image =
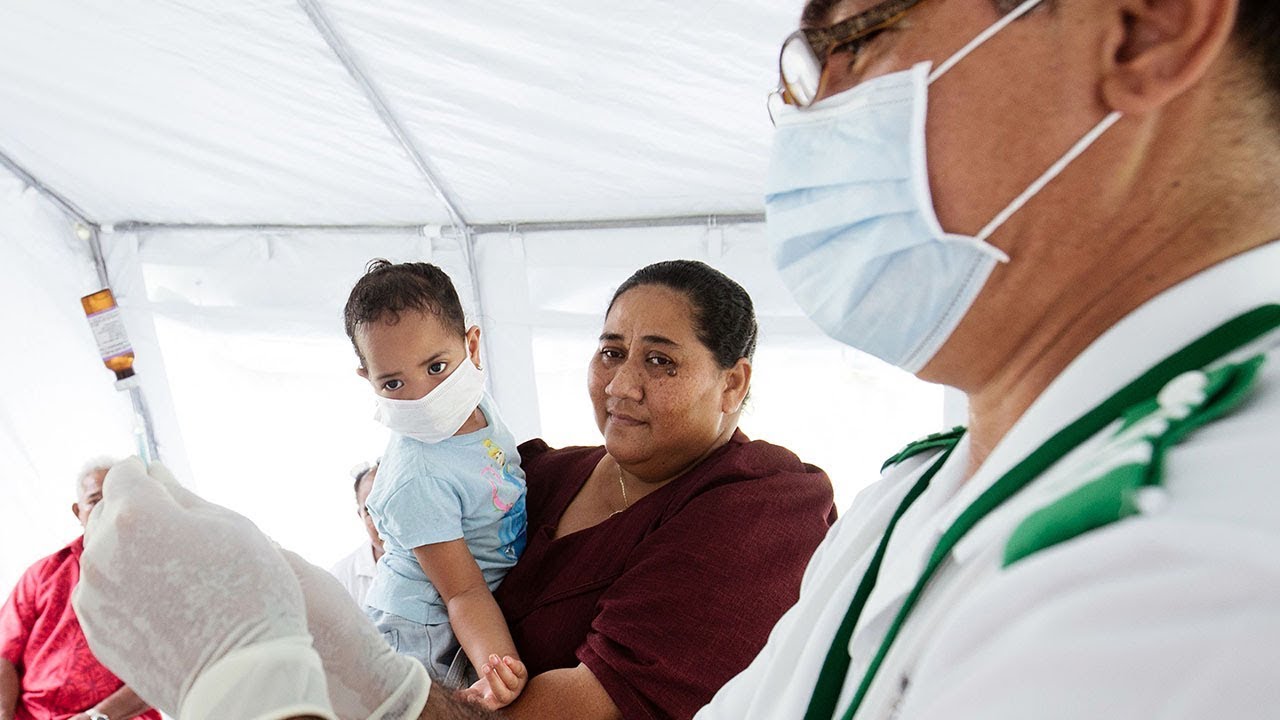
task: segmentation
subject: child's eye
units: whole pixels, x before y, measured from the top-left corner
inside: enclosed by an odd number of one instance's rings
[[[448,362],[440,361],[430,364],[428,367],[428,375],[437,375],[445,371]]]
[[[392,379],[385,382],[383,386],[383,390],[394,391],[404,388],[404,382],[400,379]]]

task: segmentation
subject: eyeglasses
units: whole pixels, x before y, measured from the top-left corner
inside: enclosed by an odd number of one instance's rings
[[[841,52],[856,53],[880,32],[899,22],[907,12],[923,0],[887,0],[867,10],[826,28],[803,28],[793,33],[783,42],[779,57],[779,87],[775,94],[786,104],[803,108],[811,106],[820,95],[826,81],[828,61],[833,54]]]

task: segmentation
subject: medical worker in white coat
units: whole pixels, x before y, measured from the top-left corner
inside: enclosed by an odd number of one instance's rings
[[[881,481],[859,496],[812,559],[797,605],[779,622],[762,654],[697,716],[701,720],[815,718],[1242,718],[1280,715],[1280,369],[1280,16],[1272,0],[897,0],[813,0],[782,52],[782,101],[771,107],[777,128],[768,185],[768,227],[780,272],[801,305],[830,335],[930,380],[956,386],[969,397],[969,426],[912,443],[886,463]],[[272,549],[242,518],[188,495],[157,467],[149,474],[135,461],[113,469],[90,527],[76,606],[93,650],[146,699],[185,718],[467,717],[466,712],[368,633],[314,568]],[[188,538],[162,566],[146,550],[167,533]]]
[[[1270,0],[958,0],[810,1],[801,32],[786,41],[780,62],[785,103],[774,107],[776,135],[768,184],[768,230],[781,274],[804,309],[833,337],[969,396],[969,428],[924,439],[887,461],[881,481],[855,499],[809,564],[798,604],[777,624],[763,652],[697,716],[699,720],[810,718],[1280,718],[1280,241],[1280,3]]]

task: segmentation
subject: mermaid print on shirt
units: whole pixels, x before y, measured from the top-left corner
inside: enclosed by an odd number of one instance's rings
[[[480,473],[490,485],[492,502],[495,509],[505,514],[500,523],[498,537],[502,552],[514,559],[518,558],[526,545],[525,485],[511,471],[506,461],[506,453],[491,439],[486,439],[483,444],[489,457],[496,465],[486,465]]]

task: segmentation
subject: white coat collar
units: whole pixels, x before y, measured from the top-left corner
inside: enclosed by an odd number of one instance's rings
[[[974,476],[965,483],[937,516],[937,534],[941,535],[979,495],[1051,436],[1172,353],[1231,318],[1264,304],[1280,302],[1280,241],[1275,241],[1213,266],[1149,300],[1095,340],[1042,393],[994,449]],[[1001,531],[1001,523],[983,522],[953,548],[953,558],[962,563],[991,541],[990,534]],[[947,465],[969,459],[953,454]]]

